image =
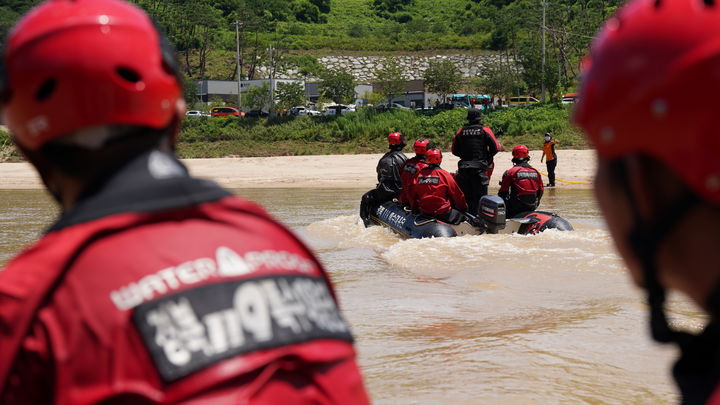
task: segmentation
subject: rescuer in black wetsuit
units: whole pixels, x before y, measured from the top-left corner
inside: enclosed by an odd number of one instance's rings
[[[385,154],[379,161],[377,167],[377,173],[378,183],[375,189],[369,191],[363,195],[360,207],[360,216],[367,227],[370,223],[370,214],[380,205],[397,197],[401,190],[402,184],[400,170],[407,159],[402,150],[406,145],[405,140],[402,134],[398,132],[393,132],[388,135],[388,143],[390,151]]]
[[[487,171],[492,161],[493,156],[498,152],[497,143],[483,127],[481,123],[481,111],[476,109],[469,109],[467,116],[468,124],[462,127],[453,138],[452,153],[460,158],[456,180],[464,194],[471,214],[475,215],[478,211],[480,198],[487,194],[489,182]]]

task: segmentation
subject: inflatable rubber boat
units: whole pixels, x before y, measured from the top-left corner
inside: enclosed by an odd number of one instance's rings
[[[477,217],[471,217],[466,221],[457,225],[449,224],[433,218],[411,212],[397,202],[393,201],[382,204],[370,215],[370,225],[377,225],[386,226],[404,238],[450,237],[468,235],[495,234],[508,234],[512,233],[525,234],[536,234],[551,228],[563,231],[570,231],[574,229],[568,221],[553,213],[541,211],[535,211],[523,213],[513,218],[506,218],[506,210],[504,200],[498,196],[483,196],[480,202],[480,211]]]

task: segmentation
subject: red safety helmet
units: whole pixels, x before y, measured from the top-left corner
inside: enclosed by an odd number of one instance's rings
[[[0,72],[0,109],[17,142],[29,149],[38,149],[47,142],[82,129],[111,125],[139,126],[160,129],[167,127],[175,117],[182,117],[185,108],[172,51],[156,30],[152,22],[140,8],[120,0],[55,0],[42,3],[18,22],[9,36],[4,56],[5,72]]]
[[[426,139],[419,139],[415,141],[414,146],[414,150],[417,155],[425,155],[426,152],[430,141]]]
[[[688,186],[703,198],[715,203],[720,203],[720,159],[716,156],[720,146],[720,115],[717,111],[717,96],[720,92],[720,9],[716,3],[700,0],[637,0],[629,3],[607,22],[594,42],[589,59],[584,62],[586,70],[574,119],[585,131],[602,158],[611,159],[630,154],[643,155],[653,157],[675,172]],[[681,156],[693,156],[683,160]]]
[[[405,144],[405,140],[403,135],[399,132],[394,132],[389,134],[387,138],[388,140],[388,144],[392,146]]]
[[[442,161],[442,154],[440,150],[441,149],[431,149],[426,151],[425,158],[427,163],[429,164],[440,165]]]
[[[524,158],[529,158],[529,152],[528,148],[524,145],[518,145],[513,148],[512,153],[513,158],[523,159]]]

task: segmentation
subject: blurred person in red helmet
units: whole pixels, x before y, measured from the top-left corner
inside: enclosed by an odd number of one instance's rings
[[[469,109],[466,118],[468,123],[457,132],[453,139],[451,150],[454,155],[459,157],[458,167],[456,179],[466,198],[470,213],[474,215],[478,213],[481,197],[487,194],[491,175],[494,168],[494,157],[500,149],[500,145],[489,127],[483,125],[481,111],[477,109]]]
[[[498,195],[506,201],[506,216],[510,218],[514,217],[521,213],[536,210],[544,193],[544,189],[541,176],[539,172],[529,164],[530,158],[528,148],[524,145],[516,145],[512,151],[512,159],[513,167],[508,170],[503,174]]]
[[[387,137],[389,151],[382,156],[378,163],[376,168],[378,184],[375,189],[370,190],[362,196],[360,208],[360,216],[366,227],[371,224],[370,215],[381,205],[398,197],[402,189],[401,168],[407,160],[406,156],[402,151],[406,145],[405,138],[400,132],[392,132]]]
[[[405,205],[409,205],[409,193],[418,174],[421,169],[427,166],[425,159],[425,155],[428,150],[435,148],[432,142],[427,139],[419,139],[414,142],[413,148],[416,154],[415,156],[407,160],[401,167],[401,180],[402,188],[398,198],[401,203]]]
[[[442,154],[439,149],[428,149],[425,154],[426,166],[420,170],[409,193],[409,199],[410,205],[413,210],[451,224],[458,224],[465,220],[465,213],[468,207],[464,195],[451,174],[441,168]]]
[[[308,248],[260,207],[236,197],[211,181],[192,178],[173,152],[184,106],[173,52],[142,10],[121,0],[53,0],[42,3],[22,18],[10,33],[3,55],[0,83],[0,110],[18,148],[36,168],[47,188],[60,205],[61,215],[40,239],[13,259],[0,274],[0,404],[57,404],[284,403],[365,404],[369,403],[355,359],[352,335],[339,310],[329,277]]]
[[[579,100],[574,115],[575,122],[581,126],[597,151],[598,161],[595,185],[596,197],[618,251],[624,260],[635,283],[645,291],[649,307],[651,337],[658,342],[677,344],[681,354],[672,371],[685,404],[720,404],[720,262],[714,254],[720,241],[717,230],[720,225],[720,139],[715,86],[720,87],[720,4],[714,1],[692,0],[639,0],[628,3],[608,20],[594,41],[589,57],[583,64],[585,70]],[[665,297],[671,291],[681,292],[708,314],[708,323],[700,333],[679,331],[669,325],[665,309]]]

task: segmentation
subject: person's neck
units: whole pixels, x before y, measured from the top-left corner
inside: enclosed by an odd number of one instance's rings
[[[51,177],[45,180],[48,191],[53,195],[63,211],[67,212],[73,209],[87,188],[87,183],[59,172],[55,172]]]
[[[699,305],[707,310],[707,301],[710,295],[720,284],[720,263],[716,260],[708,260],[710,254],[715,251],[720,243],[717,231],[720,227],[720,211],[703,205],[688,214],[686,218],[678,224],[677,228],[660,247],[657,257],[659,274],[663,285],[683,292]]]

